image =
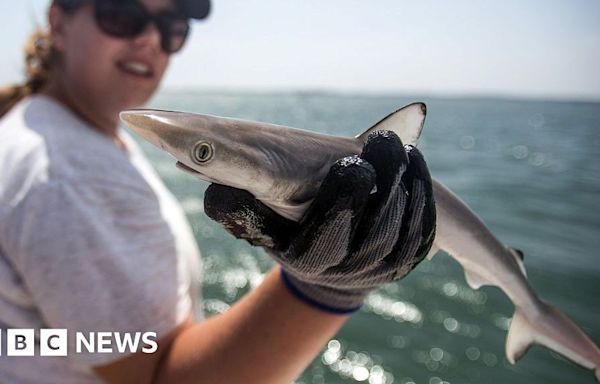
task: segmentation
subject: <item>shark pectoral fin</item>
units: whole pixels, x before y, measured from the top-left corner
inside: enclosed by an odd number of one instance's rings
[[[403,144],[416,145],[422,131],[426,115],[426,107],[424,103],[419,102],[410,104],[390,114],[360,135],[355,137],[365,143],[369,135],[373,132],[381,130],[387,130],[392,131],[399,136]]]
[[[509,253],[513,256],[519,267],[524,276],[527,277],[527,275],[523,260],[524,260],[524,255],[522,251],[518,249],[507,247]]]
[[[259,198],[264,204],[280,215],[287,219],[294,221],[300,221],[300,220],[312,202],[312,198],[311,200],[296,204],[292,204],[288,202],[283,202],[278,200],[274,200],[264,199]]]
[[[435,243],[431,248],[426,257],[427,260],[432,260],[435,255],[440,250],[439,248],[435,246]]]
[[[506,342],[506,356],[509,362],[513,364],[521,358],[534,343],[533,337],[534,333],[529,324],[518,308],[517,309],[512,318]]]
[[[482,277],[478,274],[474,272],[463,267],[467,284],[473,289],[478,289],[482,286],[485,285],[489,285],[489,283]]]

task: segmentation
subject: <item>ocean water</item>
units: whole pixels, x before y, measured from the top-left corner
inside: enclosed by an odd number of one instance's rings
[[[600,104],[486,99],[452,99],[409,97],[282,93],[278,94],[163,92],[151,102],[153,107],[265,121],[338,135],[355,135],[404,104],[419,100],[428,103],[428,115],[420,145],[433,175],[461,196],[505,244],[523,250],[530,283],[541,297],[557,306],[575,321],[596,343],[600,340]],[[440,253],[431,261],[424,261],[405,279],[387,285],[371,295],[362,308],[328,344],[297,382],[307,384],[336,383],[402,384],[487,383],[594,383],[593,374],[541,347],[533,347],[517,365],[508,364],[504,352],[505,339],[513,310],[510,300],[497,288],[487,287],[475,291],[467,287],[461,267],[447,255]],[[241,296],[258,283],[273,264],[263,251],[233,238],[204,215],[202,199],[207,184],[176,169],[172,158],[148,144],[141,144],[166,184],[183,204],[203,253],[204,267],[204,311],[209,315],[225,311]]]

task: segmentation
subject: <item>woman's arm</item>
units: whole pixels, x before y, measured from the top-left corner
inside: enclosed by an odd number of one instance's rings
[[[159,342],[159,356],[138,353],[130,357],[96,369],[97,374],[110,383],[130,382],[128,378],[146,376],[143,382],[172,383],[225,383],[230,384],[241,383],[250,384],[289,383],[297,377],[315,357],[327,342],[340,328],[348,316],[330,314],[313,308],[292,295],[281,280],[278,266],[266,278],[262,284],[239,301],[227,312],[196,324],[189,322]]]

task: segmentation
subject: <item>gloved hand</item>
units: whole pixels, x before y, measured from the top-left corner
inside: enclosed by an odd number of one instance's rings
[[[435,233],[436,218],[431,179],[423,155],[413,146],[403,146],[397,135],[389,131],[379,131],[370,136],[360,156],[351,156],[340,160],[332,166],[310,207],[300,222],[293,222],[277,214],[246,191],[213,183],[205,192],[205,213],[220,224],[236,237],[245,239],[254,245],[262,246],[282,267],[282,279],[294,294],[310,304],[324,310],[336,313],[347,313],[358,309],[368,292],[387,282],[401,278],[413,269],[427,254],[432,245]],[[371,192],[376,184],[376,193]]]

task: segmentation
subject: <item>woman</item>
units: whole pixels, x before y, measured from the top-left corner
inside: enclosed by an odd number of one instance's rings
[[[267,275],[263,283],[224,313],[206,320],[194,318],[198,279],[197,274],[198,250],[182,211],[150,167],[133,141],[118,129],[118,112],[144,104],[158,87],[171,55],[184,45],[189,18],[203,19],[208,13],[208,0],[54,0],[49,9],[49,35],[34,36],[27,59],[29,77],[25,86],[7,88],[1,93],[0,150],[0,323],[3,347],[6,352],[6,328],[63,328],[69,331],[69,352],[66,358],[39,356],[37,344],[35,357],[0,357],[0,381],[14,383],[157,382],[176,383],[286,383],[298,376],[362,301],[368,291],[405,274],[425,256],[433,238],[435,216],[429,174],[417,149],[403,148],[397,137],[384,133],[371,138],[362,156],[338,162],[333,168],[302,223],[292,223],[274,214],[245,192],[212,184],[206,195],[207,213],[237,236],[264,247],[280,265]],[[75,332],[157,332],[158,349],[153,353],[91,353],[75,350]]]

